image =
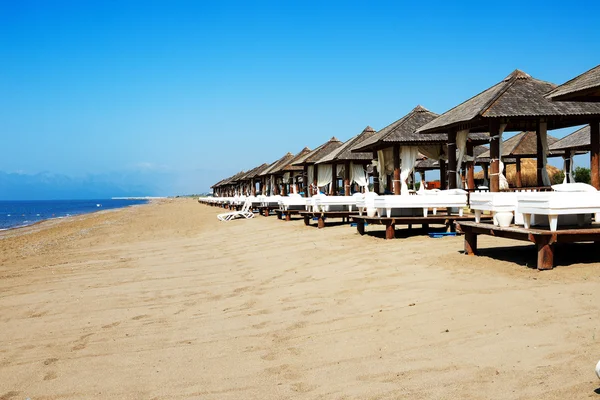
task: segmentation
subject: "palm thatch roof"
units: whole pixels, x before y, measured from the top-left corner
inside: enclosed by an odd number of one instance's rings
[[[537,155],[537,132],[527,131],[526,132],[522,132],[504,141],[502,145],[502,152],[501,156],[504,160],[504,157],[531,157],[535,158]],[[558,141],[558,139],[550,135],[547,135],[548,146]],[[490,152],[489,149],[478,157],[481,159],[490,159]],[[558,155],[553,153],[551,150],[547,155]]]
[[[546,93],[555,88],[555,84],[536,79],[522,71],[516,70],[502,81],[446,112],[417,130],[421,133],[441,133],[446,132],[450,129],[469,129],[475,132],[483,132],[489,130],[489,124],[492,119],[497,119],[507,122],[506,131],[517,131],[534,130],[538,119],[544,117],[547,121],[547,129],[553,129],[579,125],[589,121],[590,117],[600,117],[600,104],[568,102],[552,102],[545,97]]]
[[[227,178],[219,184],[219,186],[223,186],[236,184],[238,179],[239,178],[245,174],[245,171],[241,171],[239,172],[228,178]]]
[[[265,169],[259,176],[263,176],[274,175],[274,174],[279,172],[281,168],[287,164],[294,156],[292,153],[288,152],[282,157],[270,165],[269,168]]]
[[[326,155],[317,161],[316,164],[351,161],[364,161],[368,164],[372,159],[372,152],[352,152],[351,149],[355,146],[359,145],[363,142],[376,134],[376,131],[368,125],[361,133],[353,137],[335,150]]]
[[[278,174],[288,172],[298,171],[302,171],[304,167],[300,166],[294,165],[295,162],[304,157],[312,151],[308,147],[304,147],[301,151],[288,160],[271,169],[270,174]]]
[[[572,101],[595,102],[600,102],[600,65],[599,65],[572,79],[550,91],[546,96],[553,101]]]
[[[247,172],[244,176],[239,179],[243,180],[250,180],[256,177],[270,165],[266,163],[261,164],[261,165],[254,168]]]
[[[312,165],[321,158],[324,157],[339,148],[344,143],[335,137],[332,138],[315,149],[304,156],[300,158],[293,163],[294,166]]]
[[[590,137],[591,133],[590,125],[588,125],[582,128],[581,128],[559,140],[553,144],[549,146],[549,150],[556,152],[562,152],[572,150],[585,150],[587,151],[591,149],[591,141]]]
[[[538,185],[537,180],[537,160],[529,158],[525,158],[521,160],[521,183],[523,187],[534,187]],[[515,187],[517,182],[516,177],[516,164],[511,164],[506,166],[505,174],[510,186]],[[546,169],[551,181],[554,181],[554,176],[562,171],[551,165],[546,165]],[[483,171],[479,171],[474,175],[475,179],[484,179]]]

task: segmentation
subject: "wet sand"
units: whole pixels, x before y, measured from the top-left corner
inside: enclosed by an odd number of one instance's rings
[[[482,257],[468,257],[462,254],[463,237],[429,238],[418,231],[410,235],[403,229],[396,240],[384,241],[382,227],[368,227],[364,237],[345,224],[318,230],[299,221],[285,222],[272,217],[220,222],[214,217],[223,210],[202,205],[191,199],[179,199],[49,222],[0,234],[0,399],[288,399],[577,399],[600,398],[594,367],[600,356],[600,253],[590,243],[560,247],[557,258],[559,266],[551,271],[537,272],[533,247],[522,242],[486,237],[479,240]]]

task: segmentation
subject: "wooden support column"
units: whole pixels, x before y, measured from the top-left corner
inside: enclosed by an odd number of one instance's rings
[[[332,169],[332,181],[330,187],[330,195],[336,195],[336,193],[338,189],[337,170],[337,164],[333,163],[331,167]]]
[[[346,160],[344,167],[344,192],[345,196],[349,196],[351,195],[350,174],[350,162]]]
[[[448,156],[448,188],[451,189],[457,188],[457,176],[458,172],[457,170],[456,147],[456,138],[457,134],[456,130],[451,129],[448,133],[448,141],[447,145],[448,151],[447,158]]]
[[[380,189],[379,178],[378,168],[377,167],[373,167],[373,174],[372,172],[373,180],[373,191],[378,194],[379,194]],[[373,160],[378,160],[377,151],[373,151]]]
[[[393,176],[393,191],[394,195],[399,195],[401,186],[400,183],[400,145],[393,145],[393,163],[394,167]]]
[[[516,186],[520,188],[520,187],[524,186],[522,184],[521,163],[521,157],[517,157],[516,160]]]
[[[467,231],[466,233],[465,231],[464,250],[466,255],[476,255],[477,251],[477,234],[476,234],[471,231]]]
[[[252,187],[252,196],[256,196],[256,183],[254,179],[254,178],[251,179]]]
[[[440,172],[440,188],[441,190],[445,190],[447,188],[446,183],[447,183],[446,172],[446,161],[442,159],[439,160]]]
[[[392,175],[388,175],[390,174],[386,175],[386,184],[388,192],[390,192],[392,189]]]
[[[308,166],[306,163],[303,168],[303,185],[304,197],[309,197],[309,183],[308,170]]]
[[[536,124],[536,132],[537,156],[536,154],[537,160],[537,186],[539,187],[544,186],[542,172],[545,167],[543,157],[543,148],[541,136],[541,132],[546,129],[546,124],[538,120]]]
[[[500,149],[500,143],[501,139],[500,128],[499,122],[494,119],[490,123],[490,156],[491,160],[490,167],[490,192],[499,192],[500,188],[499,175]]]
[[[600,190],[600,120],[595,120],[590,123],[590,131],[591,149],[590,158],[591,180],[591,185],[595,187],[598,190]]]
[[[385,223],[386,227],[386,239],[394,239],[395,237],[395,224],[392,219],[392,221],[388,221]]]
[[[554,254],[554,250],[552,242],[552,236],[546,235],[534,235],[536,245],[538,253],[537,262],[537,270],[548,270],[553,268]]]
[[[474,189],[475,187],[474,176],[474,168],[475,162],[473,158],[473,143],[470,141],[467,142],[466,154],[471,160],[467,162],[467,185],[469,189]]]

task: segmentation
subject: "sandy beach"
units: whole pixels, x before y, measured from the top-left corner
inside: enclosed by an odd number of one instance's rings
[[[304,226],[301,220],[285,222],[272,217],[221,223],[214,217],[223,210],[199,204],[193,199],[179,199],[49,222],[0,234],[0,399],[290,399],[583,399],[600,397],[594,367],[600,356],[599,294],[600,264],[591,244],[562,247],[557,255],[557,269],[541,272],[531,268],[535,263],[535,250],[525,243],[484,236],[480,238],[481,257],[463,256],[463,237],[430,238],[420,233],[409,235],[399,231],[399,239],[387,241],[371,234],[361,237],[347,224],[318,229]],[[382,231],[380,227],[368,227],[367,232]]]

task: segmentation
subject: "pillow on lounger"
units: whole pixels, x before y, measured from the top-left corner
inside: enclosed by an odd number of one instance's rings
[[[553,185],[551,186],[554,191],[561,192],[596,192],[597,190],[592,186],[588,184],[579,182],[575,183],[566,183]]]
[[[457,188],[455,189],[449,189],[440,191],[439,194],[448,194],[452,195],[467,194],[467,191]]]

